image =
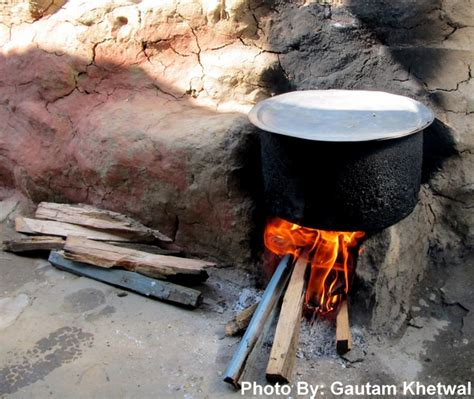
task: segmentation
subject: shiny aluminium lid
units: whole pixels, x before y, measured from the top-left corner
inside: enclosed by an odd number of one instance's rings
[[[272,97],[257,103],[251,110],[248,115],[251,122],[262,130],[289,136],[317,141],[350,142],[391,139],[406,136],[422,130],[431,124],[434,118],[433,112],[423,104],[410,98],[385,92],[352,90],[309,90],[290,92]]]

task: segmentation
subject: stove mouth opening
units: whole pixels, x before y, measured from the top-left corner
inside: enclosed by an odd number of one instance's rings
[[[264,233],[264,243],[267,250],[278,256],[293,255],[294,262],[302,259],[307,262],[309,275],[307,279],[306,291],[304,295],[304,314],[309,318],[313,319],[317,316],[329,316],[335,313],[341,303],[347,299],[354,273],[357,253],[362,250],[360,246],[365,235],[362,231],[347,232],[341,231],[331,231],[305,227],[278,217],[268,219]]]

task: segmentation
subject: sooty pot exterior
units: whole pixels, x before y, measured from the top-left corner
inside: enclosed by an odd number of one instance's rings
[[[373,231],[380,230],[396,223],[411,213],[416,204],[421,180],[423,137],[422,131],[404,137],[387,140],[356,142],[327,142],[307,140],[261,131],[262,166],[267,212],[268,216],[277,216],[304,226],[327,230],[348,231]]]

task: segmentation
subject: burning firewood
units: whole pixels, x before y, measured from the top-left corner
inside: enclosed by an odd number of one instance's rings
[[[364,232],[347,232],[329,231],[303,227],[276,217],[266,226],[264,238],[266,248],[276,255],[287,261],[291,254],[296,260],[291,280],[285,295],[266,372],[267,379],[272,382],[289,382],[294,365],[299,336],[301,318],[303,307],[313,318],[319,315],[323,317],[337,311],[337,349],[339,353],[347,352],[353,346],[349,325],[347,303],[347,297],[355,265],[354,256]],[[253,352],[253,348],[262,331],[271,307],[267,295],[274,301],[281,288],[277,289],[275,281],[281,281],[283,272],[287,267],[280,262],[240,344],[226,372],[225,380],[237,388],[248,358]],[[306,285],[306,270],[309,265],[310,274]]]
[[[291,278],[284,296],[269,361],[266,372],[266,378],[271,382],[287,383],[290,381],[295,361],[298,344],[304,296],[305,282],[305,276],[308,264],[307,254],[300,256],[294,267]]]
[[[347,300],[343,300],[340,305],[338,311],[336,318],[336,348],[338,353],[342,355],[346,353],[352,349],[352,337],[350,329],[349,320],[348,307]]]
[[[278,255],[290,253],[297,257],[303,251],[309,254],[310,274],[306,290],[304,301],[305,314],[314,318],[318,315],[324,316],[337,311],[337,348],[339,353],[344,353],[350,350],[352,344],[348,319],[347,298],[355,266],[355,254],[361,239],[364,235],[364,232],[349,232],[327,231],[304,227],[281,219],[275,218],[269,222],[265,230],[265,245],[269,250]]]
[[[248,326],[253,315],[256,309],[258,304],[256,303],[244,309],[235,315],[232,319],[228,321],[225,327],[225,334],[228,336],[233,336],[238,334],[245,330]]]

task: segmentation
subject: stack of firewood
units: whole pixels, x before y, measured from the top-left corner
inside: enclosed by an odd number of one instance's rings
[[[22,234],[16,239],[3,242],[4,250],[13,252],[50,251],[49,261],[57,268],[125,288],[158,299],[189,307],[197,307],[202,301],[202,295],[199,291],[179,284],[187,285],[205,281],[208,276],[206,268],[216,265],[210,262],[180,257],[182,250],[174,244],[172,239],[157,230],[149,228],[129,217],[118,213],[81,204],[76,205],[41,202],[38,207],[34,218],[18,217],[15,222],[16,231]]]

